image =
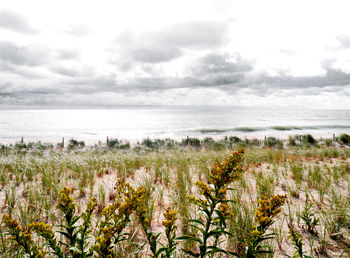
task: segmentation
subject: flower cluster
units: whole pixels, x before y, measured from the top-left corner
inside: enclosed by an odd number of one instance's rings
[[[171,253],[175,250],[176,246],[177,243],[174,241],[176,236],[176,230],[177,226],[175,225],[177,218],[177,216],[178,212],[169,208],[167,208],[166,212],[163,213],[165,220],[162,221],[162,224],[165,228],[165,232],[168,244],[167,244],[165,252],[166,252],[166,257],[170,257]]]
[[[73,198],[71,196],[72,191],[70,188],[64,187],[60,192],[60,197],[58,201],[57,208],[63,212],[63,213],[68,215],[69,216],[73,216],[74,212],[75,214],[76,205]]]
[[[114,234],[113,230],[110,228],[103,228],[102,231],[102,235],[96,238],[96,243],[93,247],[94,250],[102,257],[112,257],[112,251],[111,247],[112,243],[112,239]]]
[[[285,203],[287,198],[286,195],[275,195],[268,199],[262,196],[258,202],[259,206],[255,214],[255,219],[258,225],[253,228],[244,240],[244,244],[246,245],[247,249],[247,257],[256,257],[263,253],[269,252],[268,250],[264,250],[262,243],[266,239],[266,232],[269,227],[273,224],[273,219],[281,210],[281,206]]]
[[[223,162],[221,162],[217,161],[217,164],[213,167],[211,171],[211,175],[208,181],[209,183],[214,185],[216,189],[221,189],[223,188],[232,182],[238,179],[242,176],[243,172],[242,164],[244,152],[244,150],[242,149],[235,152],[234,152]]]
[[[91,198],[87,204],[86,213],[92,213],[92,212],[97,206],[97,201],[95,197],[94,197],[92,198]]]
[[[123,180],[118,180],[115,187],[118,193],[117,200],[102,211],[103,219],[100,224],[100,231],[99,235],[96,239],[96,243],[93,247],[96,252],[100,254],[100,256],[107,257],[112,254],[111,246],[125,239],[122,232],[130,220],[130,216],[135,213],[142,227],[147,227],[150,223],[147,217],[146,189],[144,187],[140,187],[135,190],[131,185]]]
[[[130,184],[125,182],[125,180],[119,180],[116,184],[116,188],[119,193],[119,199],[122,199],[122,202],[118,208],[118,214],[121,215],[128,215],[134,212],[135,212],[137,217],[143,221],[147,219],[143,216],[145,216],[146,208],[147,207],[145,201],[147,196],[145,187],[139,187],[135,190]]]
[[[272,218],[276,216],[281,210],[281,206],[283,206],[286,201],[286,195],[273,195],[269,200],[264,196],[263,195],[259,201],[258,200],[259,206],[255,214],[255,218],[256,220],[259,224],[258,228],[261,232],[262,231],[270,225],[272,221]]]
[[[188,195],[187,198],[188,196],[189,201],[196,205],[197,205],[201,207],[206,207],[208,203],[207,200],[203,200],[197,197],[192,195]]]
[[[229,202],[226,197],[229,184],[240,178],[244,172],[242,166],[244,150],[241,150],[234,152],[223,162],[217,161],[216,165],[213,166],[207,180],[203,181],[198,181],[194,184],[198,187],[201,197],[193,196],[188,196],[189,200],[200,208],[200,211],[205,215],[204,220],[202,216],[199,220],[189,220],[188,226],[193,227],[200,230],[201,234],[201,238],[190,235],[185,235],[179,238],[181,240],[192,240],[199,243],[198,250],[199,248],[200,253],[194,253],[190,250],[184,250],[185,252],[194,256],[203,257],[209,254],[212,255],[217,252],[227,252],[222,249],[216,247],[220,241],[221,237],[227,234],[226,227],[227,227],[226,220],[233,215]]]
[[[162,221],[162,225],[168,229],[171,230],[174,228],[176,228],[175,221],[177,220],[177,216],[178,212],[169,208],[163,214],[165,218],[166,219]]]
[[[55,237],[55,234],[52,229],[51,226],[42,222],[34,222],[36,223],[29,224],[28,227],[30,229],[37,233],[39,235],[43,237],[47,242],[50,248],[55,251],[53,253],[57,255],[59,257],[64,257],[62,256],[63,254],[61,248],[59,247]]]
[[[29,224],[28,227],[39,234],[40,235],[46,239],[54,239],[55,237],[55,235],[50,225],[46,224],[42,222],[34,222],[36,223]]]
[[[212,198],[212,194],[213,196],[214,189],[208,185],[209,184],[200,181],[196,181],[195,184],[200,190],[201,194],[207,198]]]
[[[188,196],[189,200],[202,207],[206,206],[208,202],[213,201],[219,203],[226,200],[227,186],[234,181],[238,179],[242,176],[243,172],[242,164],[244,152],[244,150],[240,150],[232,153],[224,162],[217,161],[217,164],[213,166],[212,170],[207,182],[197,181],[196,180],[195,184],[199,189],[201,194],[205,197],[206,200],[192,196]]]
[[[219,210],[224,217],[229,217],[233,216],[233,213],[230,206],[229,206],[227,202],[222,202],[218,207],[218,212]]]
[[[32,237],[32,235],[29,228],[20,226],[18,222],[5,214],[4,216],[3,214],[3,223],[5,224],[9,231],[9,233],[13,239],[18,245],[22,247],[27,254],[32,257],[44,257],[45,253],[43,250],[36,245]]]

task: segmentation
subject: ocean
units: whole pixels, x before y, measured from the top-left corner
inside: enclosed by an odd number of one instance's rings
[[[210,107],[121,107],[110,109],[50,109],[0,110],[0,143],[13,143],[18,141],[23,137],[25,141],[39,141],[56,143],[61,141],[63,137],[67,139],[73,138],[79,140],[83,140],[88,144],[93,144],[99,141],[104,142],[107,137],[135,141],[147,138],[167,138],[182,139],[188,136],[201,138],[208,137],[220,138],[224,136],[236,136],[244,138],[262,138],[266,136],[275,136],[286,139],[289,135],[309,133],[317,137],[326,137],[331,138],[333,134],[350,133],[350,110],[322,110],[271,108]]]

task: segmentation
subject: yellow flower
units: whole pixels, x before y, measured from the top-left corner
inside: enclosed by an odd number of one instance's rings
[[[51,230],[51,226],[42,222],[34,222],[36,223],[29,224],[28,227],[36,232],[42,236],[47,239],[54,239],[55,235],[52,229]]]
[[[200,181],[196,181],[195,184],[201,191],[201,194],[207,196],[211,196],[213,191],[213,188],[212,188],[208,185],[205,183]]]
[[[195,204],[203,207],[207,205],[208,201],[207,203],[207,200],[203,200],[195,196],[189,195],[186,197],[190,200],[189,201]]]
[[[285,203],[286,199],[286,195],[274,195],[268,200],[266,196],[261,196],[260,200],[258,201],[259,207],[256,212],[255,214],[255,218],[258,223],[259,223],[261,228],[265,228],[269,226],[269,225],[272,221],[272,218],[276,216],[281,210],[281,206]]]
[[[33,240],[31,232],[29,227],[21,227],[18,222],[5,214],[3,216],[3,222],[7,227],[12,238],[16,243],[24,249],[27,254],[30,254],[35,256],[36,257],[42,257],[46,254],[45,253],[42,249],[37,246]]]
[[[120,205],[119,202],[115,202],[117,203],[113,203],[108,206],[107,207],[103,209],[101,214],[107,217],[109,217],[115,214],[115,212]]]
[[[178,212],[169,208],[163,214],[165,218],[166,219],[162,221],[162,225],[166,227],[167,228],[172,229],[176,227],[175,224],[176,219],[177,221],[177,216]]]
[[[63,213],[74,214],[75,210],[75,204],[74,200],[71,196],[72,191],[70,188],[64,187],[65,188],[60,191],[60,197],[58,201],[57,208],[61,210]]]
[[[233,215],[233,214],[230,207],[227,203],[228,202],[223,202],[222,204],[221,202],[218,208],[218,209],[224,217],[234,216]]]
[[[242,176],[243,172],[242,166],[241,164],[243,160],[244,150],[241,149],[240,151],[234,152],[223,162],[221,162],[217,161],[217,164],[212,168],[211,172],[211,176],[208,181],[209,183],[214,185],[216,189],[220,189],[224,187],[230,183],[236,180]]]

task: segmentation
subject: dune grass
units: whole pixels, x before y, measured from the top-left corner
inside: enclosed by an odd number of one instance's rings
[[[350,253],[350,149],[340,141],[327,145],[325,140],[317,140],[306,137],[295,137],[296,145],[270,144],[278,141],[269,138],[268,143],[228,138],[217,141],[188,139],[178,143],[172,140],[147,140],[133,147],[121,141],[107,146],[84,147],[82,143],[68,148],[36,143],[0,147],[0,199],[2,223],[0,233],[0,252],[3,257],[30,256],[58,256],[87,257],[91,255],[101,257],[111,254],[117,257],[183,257],[187,255],[221,257],[225,255],[259,257],[279,257],[283,255],[312,256],[322,255],[347,257]],[[232,169],[240,168],[242,172],[233,180],[221,185],[212,179],[217,168],[226,169],[221,164],[242,147],[246,150],[241,160],[236,160]],[[221,199],[215,189],[222,189],[225,193]],[[124,203],[129,210],[119,212]],[[24,240],[26,247],[20,247]],[[266,208],[272,206],[275,210]]]

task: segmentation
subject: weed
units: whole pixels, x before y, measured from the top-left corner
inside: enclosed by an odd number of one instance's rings
[[[204,216],[203,220],[189,220],[189,226],[199,229],[201,234],[198,236],[185,235],[177,239],[180,240],[188,240],[195,241],[199,247],[199,253],[184,249],[184,252],[194,257],[202,257],[220,252],[225,253],[232,253],[219,247],[220,237],[229,234],[226,230],[227,225],[226,220],[233,214],[230,210],[226,196],[228,184],[240,178],[243,172],[241,164],[243,159],[243,150],[239,150],[227,158],[225,162],[219,162],[212,168],[210,177],[205,182],[199,181],[195,183],[201,193],[201,197],[189,196],[189,200],[197,206]]]
[[[298,217],[304,221],[306,227],[303,227],[305,231],[309,232],[310,234],[317,235],[318,233],[316,227],[319,223],[320,219],[316,217],[312,208],[313,208],[313,203],[310,203],[307,198],[305,202],[305,204],[304,208],[300,214],[298,214]]]
[[[281,210],[280,206],[283,206],[286,200],[286,195],[275,195],[268,199],[262,195],[261,199],[258,201],[259,207],[255,214],[255,219],[257,224],[251,231],[244,241],[247,248],[247,257],[255,257],[261,254],[274,253],[270,250],[266,250],[267,246],[263,244],[263,241],[274,238],[274,233],[267,233],[268,228],[274,223],[273,219]]]

